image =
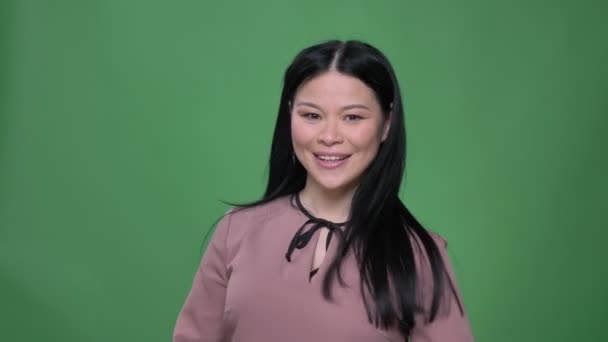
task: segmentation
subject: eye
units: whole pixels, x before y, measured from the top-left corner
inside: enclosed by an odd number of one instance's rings
[[[305,114],[301,114],[301,116],[307,119],[315,120],[320,119],[321,116],[319,114],[315,113],[303,113]]]
[[[349,114],[345,116],[346,121],[357,121],[361,119],[362,119],[362,117],[358,115],[353,114]]]

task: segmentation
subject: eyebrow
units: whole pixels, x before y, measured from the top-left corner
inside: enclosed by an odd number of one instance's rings
[[[342,107],[342,110],[346,110],[358,108],[367,110],[370,111],[372,110],[368,107],[362,104],[353,104]],[[302,101],[296,103],[295,106],[298,106],[303,105],[312,107],[322,111],[322,109],[317,105],[311,102]]]

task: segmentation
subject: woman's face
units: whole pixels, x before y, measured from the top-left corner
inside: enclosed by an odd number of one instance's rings
[[[385,119],[372,89],[357,78],[333,71],[322,74],[302,84],[296,92],[292,105],[292,117],[291,124],[293,148],[298,159],[307,171],[307,187],[312,186],[325,191],[349,191],[357,186],[361,177],[376,155],[380,144],[386,138],[390,121]]]

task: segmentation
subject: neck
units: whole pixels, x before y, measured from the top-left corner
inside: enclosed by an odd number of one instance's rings
[[[300,193],[300,199],[303,205],[310,213],[316,217],[336,223],[344,222],[348,220],[352,200],[356,187],[346,189],[328,190],[320,187],[307,179],[306,187]]]

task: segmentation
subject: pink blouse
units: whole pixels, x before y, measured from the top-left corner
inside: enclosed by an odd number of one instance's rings
[[[332,293],[333,301],[327,301],[322,296],[321,287],[327,264],[336,253],[336,240],[330,243],[324,260],[315,276],[310,278],[314,250],[319,234],[315,234],[308,245],[291,253],[291,261],[286,260],[286,251],[296,232],[309,218],[291,202],[291,196],[286,196],[263,205],[234,212],[221,219],[198,268],[189,294],[178,316],[173,336],[173,342],[214,342],[325,341],[369,342],[374,341],[406,341],[396,328],[385,330],[374,327],[368,321],[359,287],[359,275],[354,257],[348,254],[342,269],[342,274],[347,286],[343,287],[335,282]],[[423,314],[419,314],[409,337],[411,342],[470,342],[473,338],[466,313],[461,314],[456,297],[452,295],[434,321],[429,323]],[[418,252],[420,285],[424,294],[432,290],[430,272],[423,253]],[[455,288],[456,296],[460,295],[446,249],[447,244],[440,236],[433,234]]]

